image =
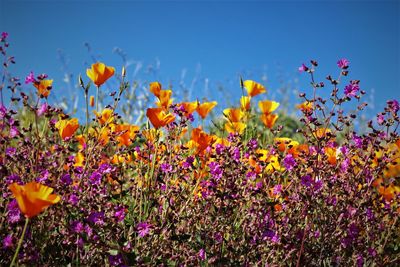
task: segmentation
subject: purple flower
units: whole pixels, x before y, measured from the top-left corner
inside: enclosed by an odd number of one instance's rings
[[[99,172],[102,174],[107,174],[112,172],[113,171],[113,167],[110,164],[104,163],[100,165],[98,169],[98,173]]]
[[[239,148],[234,148],[233,154],[232,157],[236,162],[239,162],[240,160],[240,152]]]
[[[14,199],[12,200],[11,200],[7,206],[8,213],[8,217],[7,219],[10,224],[12,224],[18,222],[20,222],[19,221],[21,217],[21,213],[19,208],[18,205],[17,201]]]
[[[199,250],[198,255],[199,259],[201,260],[205,260],[206,258],[206,254],[204,249],[203,248]]]
[[[101,174],[97,171],[96,171],[92,173],[89,179],[92,184],[95,185],[99,185],[102,179],[102,174]]]
[[[47,110],[48,106],[47,103],[43,103],[38,109],[37,111],[37,115],[40,116],[44,114]]]
[[[352,139],[354,142],[357,148],[362,148],[363,143],[363,139],[355,134],[353,134]]]
[[[276,185],[275,185],[273,189],[273,194],[276,195],[280,195],[282,191],[282,185],[280,184]]]
[[[11,125],[9,134],[10,138],[13,138],[19,134],[18,128],[14,126],[12,126]]]
[[[122,222],[124,220],[125,216],[125,207],[123,206],[118,206],[115,208],[116,210],[114,214],[114,216],[117,220],[117,222]]]
[[[7,32],[2,32],[1,36],[3,40],[4,39],[5,40],[9,35]]]
[[[76,196],[78,195],[72,194],[71,194],[68,199],[68,201],[70,204],[76,206],[79,200],[80,199]]]
[[[251,149],[257,149],[258,145],[258,141],[255,139],[250,139],[248,143],[248,147]]]
[[[162,163],[160,167],[161,167],[161,171],[165,173],[166,174],[172,172],[172,170],[173,170],[171,165],[167,163]]]
[[[71,224],[71,228],[74,233],[82,233],[84,230],[84,226],[82,222],[78,221],[72,221]]]
[[[302,73],[300,72],[308,71],[309,68],[303,63],[298,69],[299,72]]]
[[[41,176],[37,177],[36,181],[42,183],[46,182],[48,180],[49,176],[50,175],[48,170],[45,170],[41,172]]]
[[[347,59],[344,58],[340,59],[337,63],[338,67],[342,69],[347,69],[349,65],[349,63],[350,63]]]
[[[357,266],[360,267],[364,266],[364,260],[362,255],[358,255],[357,260]]]
[[[63,175],[60,179],[61,183],[64,185],[68,185],[72,184],[72,180],[70,175],[68,174]]]
[[[210,170],[210,174],[217,180],[218,180],[222,177],[223,173],[223,171],[220,166],[217,162],[211,162],[209,165]]]
[[[353,81],[351,81],[351,83],[349,85],[345,86],[344,92],[347,97],[352,97],[356,96],[356,95],[360,88],[359,87],[358,83]]]
[[[12,147],[8,147],[5,152],[7,156],[11,157],[15,155],[16,151],[16,148]]]
[[[152,225],[146,222],[141,222],[139,223],[138,223],[137,227],[136,227],[139,234],[139,237],[143,237],[147,235],[150,231],[152,226],[150,226]]]
[[[119,254],[115,255],[109,255],[109,262],[110,266],[124,266],[123,261],[123,259],[121,255]]]
[[[88,221],[96,225],[103,225],[104,223],[104,212],[93,212],[89,215],[88,220]]]
[[[14,182],[21,183],[21,179],[18,175],[14,174],[9,175],[6,179],[6,182],[8,185],[14,183]]]
[[[223,238],[220,232],[218,232],[214,234],[214,238],[217,243],[221,243],[223,240]]]
[[[340,168],[342,172],[346,172],[350,164],[350,160],[349,158],[345,158],[347,159],[343,159],[345,160],[341,163]]]
[[[34,75],[32,71],[31,71],[29,75],[25,78],[25,84],[34,83],[36,81]]]
[[[283,163],[284,167],[290,171],[291,170],[296,166],[296,162],[293,156],[291,155],[293,154],[287,154],[283,161]]]
[[[311,186],[313,181],[310,175],[306,175],[302,177],[301,178],[301,184],[306,187],[310,187]]]
[[[11,248],[13,245],[13,239],[11,234],[8,235],[4,238],[2,242],[3,244],[3,248],[8,249],[6,248]]]
[[[6,116],[7,112],[7,108],[3,105],[0,104],[0,119],[2,119]]]
[[[222,153],[225,147],[223,144],[217,144],[215,148],[216,152],[217,155],[223,154]]]
[[[388,108],[391,112],[396,113],[398,112],[400,108],[399,103],[397,100],[394,99],[392,100],[387,101]]]

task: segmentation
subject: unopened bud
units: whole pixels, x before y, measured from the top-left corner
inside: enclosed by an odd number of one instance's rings
[[[84,88],[84,84],[80,73],[79,78],[79,85],[83,88]]]
[[[94,99],[95,100],[93,95],[91,95],[90,98],[90,106],[93,107],[94,107],[94,101],[95,103]]]
[[[122,70],[122,77],[125,77],[126,75],[126,69],[123,65]]]

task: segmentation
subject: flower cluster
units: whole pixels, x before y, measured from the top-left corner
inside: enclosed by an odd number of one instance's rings
[[[339,69],[338,78],[327,77],[326,81],[316,82],[317,61],[312,61],[309,67],[304,64],[298,69],[312,76],[311,92],[300,94],[296,131],[288,131],[289,125],[285,121],[288,115],[278,111],[279,103],[266,97],[267,90],[260,83],[250,80],[241,81],[237,88],[244,93],[235,106],[227,108],[206,127],[207,117],[214,112],[217,101],[175,102],[172,88],[164,89],[159,81],[150,83],[147,89],[156,102],[144,112],[148,122],[142,125],[126,123],[117,109],[124,93],[130,86],[123,68],[118,92],[112,92],[110,102],[101,110],[98,97],[89,99],[91,82],[96,85],[97,95],[105,83],[115,75],[115,68],[96,62],[87,72],[87,79],[80,77],[79,83],[86,98],[86,113],[73,119],[46,99],[57,91],[45,74],[34,77],[33,71],[24,81],[33,85],[37,93],[29,96],[14,90],[19,84],[0,87],[13,89],[10,105],[0,105],[0,153],[1,194],[0,265],[17,263],[23,265],[107,265],[116,266],[162,265],[234,265],[361,266],[377,265],[394,266],[399,264],[400,165],[399,104],[396,99],[388,101],[386,108],[367,124],[368,130],[362,131],[354,127],[355,112],[347,112],[341,104],[354,100],[360,113],[365,106],[361,101],[363,93],[359,80],[344,81],[349,73],[349,61],[343,58],[337,62]],[[326,100],[316,95],[318,87],[328,91],[324,82],[332,87],[331,100]],[[3,47],[8,36],[3,34],[0,41]]]

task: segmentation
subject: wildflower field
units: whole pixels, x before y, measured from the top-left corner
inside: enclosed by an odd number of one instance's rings
[[[216,114],[217,101],[202,99],[181,102],[174,100],[174,88],[166,88],[157,81],[149,82],[146,87],[152,98],[150,106],[144,108],[136,126],[127,122],[128,110],[138,108],[134,100],[133,82],[126,79],[126,69],[97,61],[79,77],[80,93],[85,97],[84,113],[72,116],[48,99],[49,95],[58,93],[52,86],[53,80],[45,74],[36,75],[32,72],[23,80],[12,76],[7,70],[16,61],[6,53],[9,46],[7,32],[1,35],[0,50],[4,58],[1,87],[0,126],[0,184],[2,192],[0,199],[0,266],[141,266],[145,265],[168,266],[400,266],[400,167],[399,104],[396,99],[388,100],[386,107],[362,127],[355,127],[354,123],[364,111],[362,83],[349,77],[350,61],[339,58],[336,74],[325,77],[317,72],[319,67],[316,61],[301,65],[302,79],[310,79],[310,87],[299,93],[296,118],[280,112],[279,103],[269,98],[268,85],[244,78],[237,82],[237,90],[242,90],[242,98],[234,100],[237,105],[224,107],[222,114]],[[104,84],[113,80],[119,84],[107,97],[99,98]],[[18,90],[22,83],[30,84],[34,94]],[[320,96],[321,90],[332,92],[327,100]],[[5,92],[12,96],[5,100]],[[351,105],[351,110],[342,107]]]

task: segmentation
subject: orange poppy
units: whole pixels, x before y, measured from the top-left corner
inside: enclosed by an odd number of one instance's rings
[[[242,85],[246,89],[247,93],[250,97],[253,97],[259,94],[266,92],[266,90],[264,86],[259,83],[256,82],[251,80],[245,80]]]
[[[328,133],[331,133],[331,130],[327,128],[318,128],[318,129],[314,131],[314,136],[319,139],[321,139],[327,136]]]
[[[128,146],[132,144],[132,140],[134,140],[139,129],[139,127],[135,125],[121,124],[118,125],[114,124],[111,126],[111,130],[117,135],[116,140],[120,143],[117,145],[121,146],[123,145]]]
[[[313,110],[313,103],[309,101],[306,101],[300,104],[296,105],[296,109],[297,108],[302,111],[309,112]]]
[[[198,104],[197,108],[196,109],[197,112],[202,119],[205,119],[209,113],[217,104],[216,100],[211,102],[205,102],[201,104]]]
[[[45,209],[50,206],[60,201],[61,197],[55,194],[51,194],[54,189],[36,182],[30,182],[24,185],[19,185],[16,183],[9,185],[9,189],[12,191],[13,195],[16,199],[19,207],[21,211],[26,217],[31,218],[39,214]]]
[[[215,141],[213,136],[206,133],[199,128],[194,128],[192,131],[191,137],[191,141],[195,142],[197,148],[200,153],[204,151],[208,146],[211,146],[214,141]]]
[[[155,96],[159,98],[160,97],[161,85],[159,82],[153,82],[151,83],[150,84],[150,92],[154,94]]]
[[[52,86],[53,80],[41,80],[37,82],[35,82],[33,83],[34,87],[36,87],[40,96],[45,97],[47,98],[50,93],[50,91],[52,88]]]
[[[168,114],[164,112],[163,108],[148,108],[146,114],[153,126],[158,129],[158,128],[163,127],[167,125],[175,120],[175,116],[171,114]]]
[[[87,75],[93,82],[97,87],[101,86],[104,83],[111,77],[114,75],[115,70],[113,67],[107,66],[103,63],[99,62],[92,64],[90,69],[87,69],[86,73]]]
[[[245,115],[243,111],[241,109],[235,108],[228,108],[223,111],[223,115],[231,122],[240,122],[244,116]]]
[[[90,106],[93,107],[94,107],[95,101],[95,99],[93,95],[91,96],[90,97]]]
[[[59,133],[62,139],[65,140],[68,138],[69,138],[75,133],[79,126],[78,119],[76,118],[71,119],[59,120],[55,125],[55,126],[59,131]]]
[[[291,139],[291,138],[284,137],[280,137],[278,138],[274,138],[275,145],[277,146],[279,151],[284,152],[285,150],[293,148],[299,145],[299,143],[298,142]]]
[[[195,101],[191,102],[183,102],[179,105],[183,106],[184,109],[187,115],[189,115],[193,113],[195,111],[196,111],[198,105],[198,101]]]
[[[262,114],[260,118],[261,120],[267,128],[271,129],[275,124],[279,116],[276,114]]]

